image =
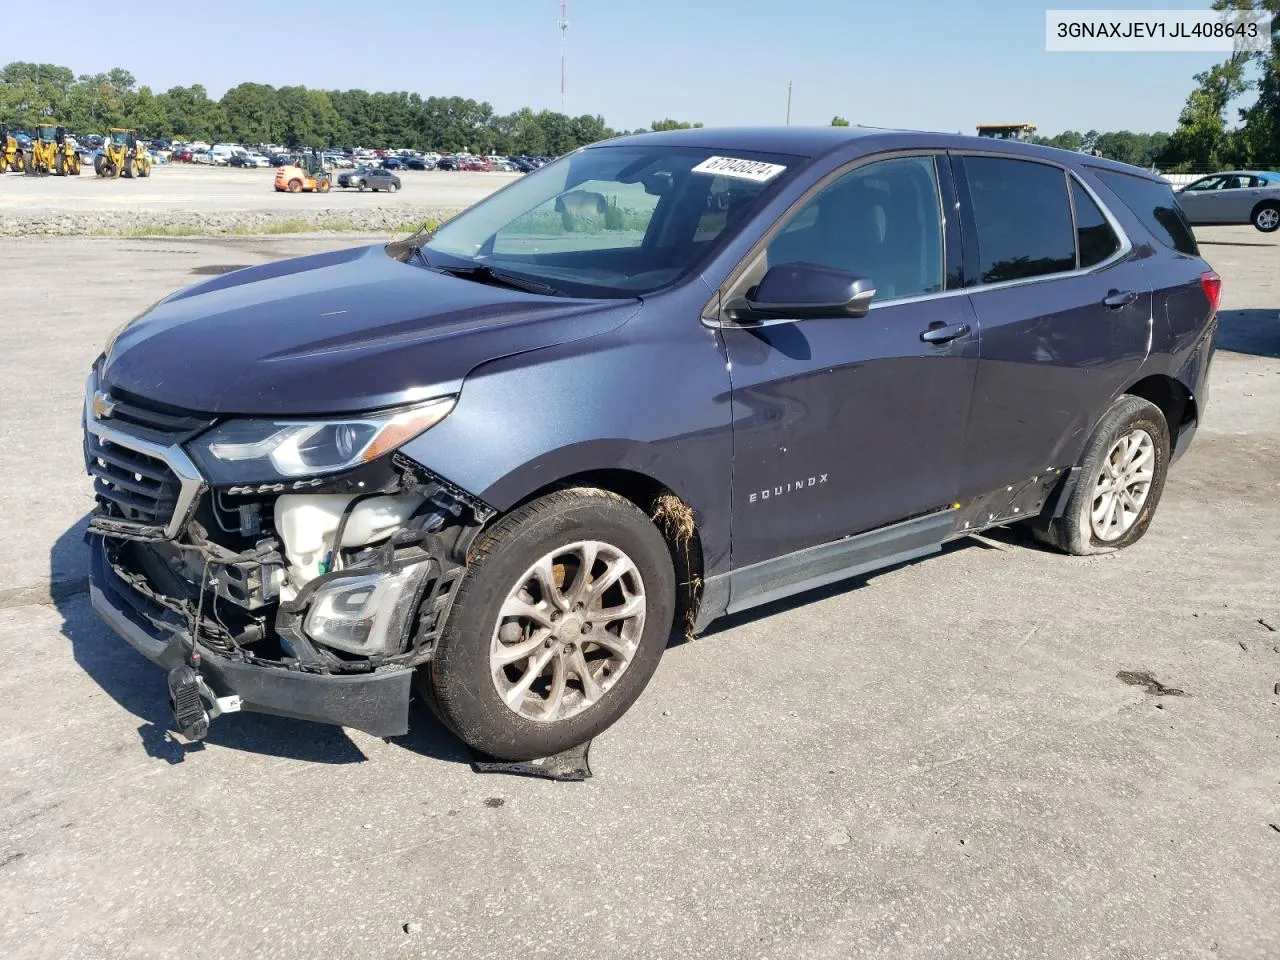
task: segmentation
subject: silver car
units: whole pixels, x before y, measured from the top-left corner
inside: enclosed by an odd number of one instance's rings
[[[1253,224],[1260,232],[1269,233],[1280,229],[1280,174],[1266,171],[1234,171],[1213,174],[1195,181],[1176,191],[1178,199],[1190,223],[1200,225]]]

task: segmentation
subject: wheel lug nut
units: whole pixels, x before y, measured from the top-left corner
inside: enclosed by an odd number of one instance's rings
[[[558,622],[560,618],[560,613],[557,611],[551,613],[550,618],[551,622]]]
[[[589,634],[592,630],[592,624],[588,622],[584,622],[581,627],[581,634]]]

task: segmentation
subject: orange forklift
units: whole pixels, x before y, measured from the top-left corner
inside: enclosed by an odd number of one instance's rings
[[[301,192],[312,192],[327,193],[331,188],[331,174],[324,165],[318,152],[313,150],[309,155],[297,155],[293,157],[292,162],[277,169],[274,185],[276,191],[296,193]]]

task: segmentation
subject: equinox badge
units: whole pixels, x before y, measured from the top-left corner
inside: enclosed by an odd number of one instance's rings
[[[788,482],[772,488],[750,493],[748,503],[755,503],[762,500],[780,497],[790,493],[813,487],[820,484],[825,484],[828,479],[828,475],[824,473],[817,476]]]

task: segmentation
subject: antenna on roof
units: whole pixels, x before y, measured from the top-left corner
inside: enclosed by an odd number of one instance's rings
[[[567,16],[567,0],[561,0],[561,15],[557,25],[561,33],[560,87],[562,112],[564,112],[566,103],[566,42],[569,23]]]
[[[792,81],[788,80],[787,89],[786,124],[786,126],[790,125],[792,91]]]

